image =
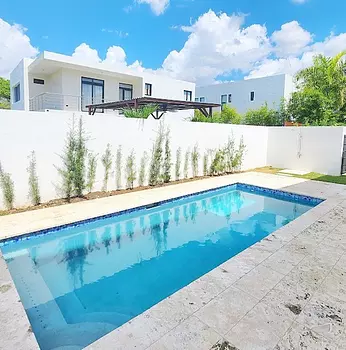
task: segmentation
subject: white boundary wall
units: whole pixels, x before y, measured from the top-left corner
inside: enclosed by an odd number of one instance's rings
[[[343,144],[343,138],[346,133],[346,128],[340,127],[268,127],[268,146],[267,161],[270,166],[300,170],[311,172],[316,172],[331,175],[340,175]]]
[[[186,150],[191,150],[197,142],[200,154],[199,173],[202,174],[203,154],[209,150],[223,146],[233,133],[237,145],[242,135],[246,146],[246,152],[242,169],[246,170],[268,165],[299,170],[313,171],[331,175],[340,175],[343,138],[346,133],[346,127],[267,127],[198,123],[182,121],[173,114],[168,116],[165,121],[165,126],[170,128],[172,159],[172,179],[174,179],[174,167],[177,147],[182,147],[181,178],[183,174],[184,158]],[[0,159],[5,171],[10,173],[15,185],[16,207],[29,204],[28,197],[28,176],[27,169],[29,162],[28,157],[33,149],[36,153],[37,165],[42,201],[47,201],[58,197],[55,185],[59,184],[59,177],[55,166],[59,166],[61,161],[59,156],[64,148],[65,138],[74,117],[76,123],[82,114],[67,112],[30,112],[29,111],[0,111]],[[106,114],[90,116],[83,113],[84,126],[89,137],[88,148],[99,155],[95,191],[101,190],[103,181],[103,167],[100,159],[106,148],[107,142],[111,144],[114,158],[118,146],[122,144],[123,166],[122,184],[125,185],[125,160],[133,148],[135,152],[138,174],[140,159],[146,150],[151,157],[151,151],[160,122],[152,119],[142,120],[121,118]],[[109,191],[116,188],[115,174],[115,163],[113,160],[112,173],[108,185]],[[148,159],[146,169],[148,173],[150,159]],[[4,207],[0,198],[0,210]],[[191,176],[191,161],[189,172]]]
[[[46,201],[57,198],[55,185],[59,183],[59,177],[55,165],[59,166],[61,161],[59,156],[62,152],[66,136],[74,114],[76,123],[79,119],[80,113],[62,112],[46,112],[0,111],[0,160],[5,171],[11,173],[15,185],[16,207],[28,204],[28,174],[26,170],[29,163],[28,157],[33,149],[36,153],[37,165],[42,201]],[[197,142],[200,151],[199,172],[202,176],[203,154],[209,149],[214,149],[225,144],[229,136],[233,134],[237,145],[242,135],[247,149],[242,169],[249,169],[267,165],[267,151],[268,129],[264,127],[195,123],[177,120],[171,114],[164,123],[170,127],[172,159],[172,179],[174,179],[174,167],[177,147],[182,147],[181,175],[183,171],[185,151],[192,148]],[[89,137],[88,148],[92,151],[99,154],[95,190],[101,190],[103,179],[103,167],[100,159],[106,148],[107,142],[111,144],[114,157],[118,146],[122,145],[123,153],[123,175],[122,184],[125,185],[124,166],[126,158],[133,148],[136,155],[137,171],[143,152],[147,151],[150,158],[152,146],[157,134],[159,122],[153,119],[141,120],[121,118],[106,114],[90,116],[83,113],[84,126]],[[108,184],[108,190],[116,189],[115,175],[113,173]],[[3,208],[2,198],[0,198],[0,209]],[[113,160],[112,173],[116,167]],[[146,170],[149,170],[149,159]]]

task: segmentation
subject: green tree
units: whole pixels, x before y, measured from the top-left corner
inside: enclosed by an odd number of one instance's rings
[[[0,109],[9,109],[10,107],[10,83],[7,79],[0,77]]]
[[[283,118],[280,112],[277,110],[269,108],[267,104],[264,104],[264,105],[257,109],[251,109],[249,110],[245,113],[243,123],[247,125],[272,126],[282,126],[283,124]]]
[[[297,92],[293,93],[289,101],[286,106],[286,119],[309,125],[328,125],[345,124],[346,120],[345,116],[346,114],[346,64],[344,58],[346,51],[343,51],[334,57],[329,57],[321,55],[314,56],[313,65],[300,71],[296,76],[296,80],[298,89]]]

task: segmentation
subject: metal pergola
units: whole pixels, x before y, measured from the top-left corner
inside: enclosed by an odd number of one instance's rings
[[[128,108],[132,108],[136,109],[148,105],[153,105],[157,106],[156,112],[151,114],[154,119],[159,119],[167,112],[173,112],[181,110],[198,110],[206,117],[212,117],[212,109],[215,108],[220,107],[220,104],[175,100],[165,99],[146,97],[142,97],[129,100],[120,101],[103,103],[88,105],[87,107],[90,115],[94,115],[97,109],[105,109],[120,110]]]

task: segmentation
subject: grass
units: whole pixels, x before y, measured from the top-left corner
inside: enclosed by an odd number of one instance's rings
[[[326,182],[339,184],[346,185],[346,175],[339,176],[335,176],[320,174],[321,173],[312,172],[302,175],[298,175],[287,173],[282,173],[278,174],[279,171],[284,170],[281,168],[277,168],[268,166],[268,167],[257,168],[253,171],[272,174],[285,175],[293,177],[311,180]]]

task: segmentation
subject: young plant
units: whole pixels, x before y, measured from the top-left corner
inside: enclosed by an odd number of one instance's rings
[[[170,182],[171,178],[171,169],[172,165],[171,160],[170,138],[170,130],[168,129],[166,134],[165,143],[165,156],[163,166],[163,182],[166,183]]]
[[[146,151],[144,151],[143,155],[140,162],[139,179],[139,186],[141,186],[141,187],[145,185],[146,175],[146,165],[148,157]]]
[[[184,178],[187,179],[189,175],[189,161],[190,153],[189,148],[188,151],[187,149],[185,153],[184,168]]]
[[[95,182],[96,177],[97,161],[97,155],[92,153],[93,152],[89,152],[88,157],[87,176],[87,180],[86,187],[89,193],[93,190]]]
[[[197,177],[198,175],[198,168],[200,155],[199,153],[198,144],[195,144],[191,153],[191,162],[193,177]]]
[[[175,171],[175,179],[178,181],[180,179],[181,173],[180,175],[181,163],[181,147],[179,147],[176,152],[176,156]]]
[[[229,135],[228,140],[225,146],[225,169],[227,173],[232,173],[234,168],[233,164],[235,153],[235,141],[233,135],[233,133],[231,137]]]
[[[74,125],[74,121],[68,132],[66,137],[64,149],[63,148],[63,153],[60,157],[62,161],[62,167],[56,167],[61,179],[61,183],[58,187],[59,192],[69,203],[71,198],[74,194],[74,177],[75,171],[76,143],[75,130]]]
[[[116,186],[117,190],[121,189],[121,182],[122,174],[121,170],[122,162],[122,147],[123,146],[119,145],[116,154]]]
[[[149,184],[150,186],[154,186],[158,184],[161,179],[162,157],[163,159],[163,145],[165,133],[164,132],[164,127],[162,123],[160,123],[159,129],[153,148],[152,152],[152,156],[149,173]]]
[[[244,142],[243,135],[240,140],[238,148],[235,152],[235,153],[232,164],[232,171],[239,171],[241,168],[246,150],[246,146]]]
[[[0,186],[2,190],[3,194],[3,201],[5,205],[5,206],[8,210],[13,209],[14,205],[14,197],[15,199],[14,190],[14,183],[11,178],[10,174],[5,172],[2,167],[0,162]]]
[[[205,152],[203,158],[203,175],[206,176],[208,175],[208,154],[209,153]]]
[[[79,120],[79,124],[75,142],[75,163],[73,181],[74,179],[74,186],[76,194],[79,197],[83,196],[83,192],[86,187],[86,163],[87,149],[86,144],[87,140],[85,134],[83,126],[83,121],[81,117]]]
[[[102,164],[104,167],[104,173],[103,186],[102,190],[105,191],[107,191],[108,186],[108,182],[112,165],[112,153],[110,144],[107,144],[106,150],[101,159],[102,163]]]
[[[134,151],[133,149],[130,154],[127,158],[126,163],[126,172],[127,188],[129,189],[133,189],[134,186],[134,182],[136,179],[135,160],[135,156]]]
[[[40,204],[41,200],[40,194],[38,177],[37,173],[36,160],[35,152],[33,150],[31,154],[29,157],[29,166],[27,169],[27,171],[29,175],[28,183],[29,187],[29,192],[28,196],[34,206]]]
[[[212,162],[210,169],[211,174],[214,175],[220,175],[224,174],[226,165],[225,164],[225,153],[224,149],[218,149],[215,154],[215,156]]]

